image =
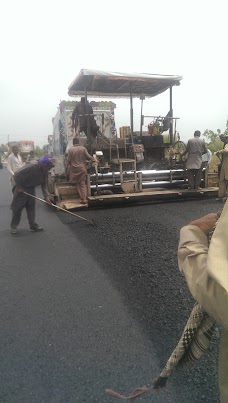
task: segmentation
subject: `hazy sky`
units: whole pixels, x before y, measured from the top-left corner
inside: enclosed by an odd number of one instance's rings
[[[41,146],[47,143],[47,136],[52,133],[52,118],[55,114],[60,100],[69,99],[67,92],[68,87],[82,68],[113,71],[165,74],[177,74],[183,76],[181,86],[174,89],[174,115],[181,117],[178,126],[182,140],[187,140],[196,128],[202,131],[208,128],[224,130],[228,113],[227,42],[227,18],[228,4],[227,0],[208,1],[200,0],[147,0],[83,1],[21,0],[9,1],[1,3],[1,21],[0,28],[1,48],[0,77],[0,143],[6,143],[9,135],[10,140],[25,139],[34,139],[36,144]],[[168,92],[145,102],[144,114],[166,114],[169,109],[169,97]],[[129,101],[117,99],[116,120],[118,126],[129,125]],[[135,129],[138,129],[139,115],[139,101],[134,101],[134,115]]]

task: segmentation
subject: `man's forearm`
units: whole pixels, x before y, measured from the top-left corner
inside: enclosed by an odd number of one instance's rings
[[[218,281],[210,275],[210,271],[216,271],[216,262],[213,263],[213,268],[208,262],[208,237],[198,228],[194,225],[189,225],[182,228],[180,234],[180,242],[178,252],[178,261],[179,267],[185,276],[190,292],[196,301],[216,320],[223,324],[223,326],[228,327],[227,301],[228,299],[226,290],[223,288],[222,283]]]
[[[10,163],[8,161],[7,168],[7,169],[11,176],[14,176],[14,172],[13,171]]]
[[[44,198],[46,198],[50,195],[49,194],[47,186],[47,183],[43,183],[45,184],[41,184],[41,187]]]

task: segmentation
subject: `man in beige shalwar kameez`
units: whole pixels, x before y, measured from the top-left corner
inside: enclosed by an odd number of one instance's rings
[[[217,224],[209,248],[208,234],[212,231],[217,219],[216,214],[210,214],[192,222],[188,225],[182,228],[180,234],[180,241],[178,253],[179,267],[184,274],[190,291],[195,300],[200,304],[209,315],[222,325],[223,329],[220,343],[219,364],[219,377],[220,399],[221,403],[228,403],[228,237],[227,233],[228,225],[228,204],[227,201]]]
[[[131,402],[146,393],[149,393],[166,385],[166,381],[176,368],[186,362],[194,364],[208,349],[215,321],[221,324],[223,328],[220,344],[219,361],[219,377],[220,403],[228,403],[228,238],[227,234],[228,222],[228,203],[227,201],[221,215],[212,213],[192,222],[188,225],[182,228],[180,232],[180,241],[178,251],[178,261],[180,270],[184,273],[190,291],[196,302],[178,344],[166,364],[159,377],[154,380],[152,387],[141,387],[136,389],[128,396],[122,395],[108,388],[105,392],[110,396]]]
[[[228,185],[228,139],[227,137],[227,142],[225,145],[223,150],[220,150],[216,152],[216,155],[222,157],[221,172],[220,170],[219,181],[218,200],[222,201],[225,196],[227,195]]]
[[[76,184],[79,195],[81,199],[81,204],[87,204],[87,188],[86,184],[87,170],[87,165],[86,161],[91,159],[94,163],[98,161],[92,157],[88,152],[85,147],[79,145],[79,139],[74,137],[73,142],[73,147],[70,148],[68,152],[68,158],[70,182]]]

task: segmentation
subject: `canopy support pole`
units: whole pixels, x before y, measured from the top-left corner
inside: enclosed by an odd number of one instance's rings
[[[140,95],[141,103],[141,112],[140,127],[140,135],[142,138],[142,128],[144,123],[143,120],[144,122],[143,111],[143,102],[145,98],[145,95],[143,94]]]
[[[170,86],[170,128],[169,132],[170,138],[170,144],[173,145],[173,108],[172,91],[172,86]]]
[[[92,151],[92,145],[91,136],[90,119],[88,107],[87,94],[87,86],[85,85],[84,89],[85,97],[85,101],[86,109],[85,107],[86,112],[87,126],[87,133],[84,134],[86,134],[89,147],[91,147],[91,153]]]
[[[131,133],[132,145],[133,143],[133,128],[134,130],[133,125],[133,102],[132,87],[131,82],[130,84],[130,119],[131,129]]]

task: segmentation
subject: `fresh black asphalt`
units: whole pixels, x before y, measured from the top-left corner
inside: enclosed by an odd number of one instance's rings
[[[129,393],[136,387],[151,383],[159,373],[176,344],[194,303],[187,289],[184,278],[178,271],[176,253],[180,228],[191,220],[207,213],[217,211],[220,207],[215,200],[206,200],[86,211],[78,213],[96,222],[96,227],[62,213],[57,213],[37,201],[37,223],[45,227],[44,233],[29,233],[25,213],[22,219],[18,234],[12,235],[9,230],[11,193],[7,173],[4,168],[0,173],[0,365],[0,402],[70,402],[101,403],[118,401],[105,395],[105,388],[112,388],[122,393]],[[209,353],[193,368],[182,368],[169,380],[166,388],[157,393],[146,396],[138,401],[165,403],[218,403],[217,364],[219,330],[217,327]]]

